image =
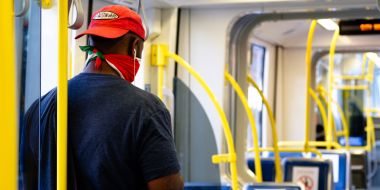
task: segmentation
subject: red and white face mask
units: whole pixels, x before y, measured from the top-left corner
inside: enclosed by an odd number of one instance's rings
[[[138,71],[140,66],[141,59],[136,57],[136,55],[134,55],[134,57],[126,55],[114,54],[103,54],[91,46],[80,46],[81,50],[86,52],[90,55],[89,60],[91,60],[95,58],[95,69],[99,69],[102,63],[102,60],[106,61],[109,65],[111,67],[120,75],[120,77],[126,80],[131,83],[133,82]]]

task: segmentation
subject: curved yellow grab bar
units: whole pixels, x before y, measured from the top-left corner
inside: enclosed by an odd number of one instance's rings
[[[67,190],[67,126],[68,94],[68,42],[68,31],[67,27],[68,23],[68,1],[58,1],[58,6],[59,14],[58,19],[59,27],[58,56],[59,60],[58,65],[58,74],[57,97],[57,190]]]
[[[0,94],[0,125],[1,129],[0,140],[1,147],[0,148],[0,172],[1,170],[0,179],[0,187],[3,189],[16,190],[17,186],[18,156],[17,157],[18,148],[17,144],[18,144],[17,138],[18,134],[18,115],[16,70],[15,43],[14,15],[13,8],[13,1],[2,1],[0,7],[0,24],[1,28],[0,43],[0,54],[3,62],[1,70],[0,79],[2,86]]]
[[[184,68],[198,81],[209,97],[217,110],[218,114],[220,117],[222,124],[223,130],[227,143],[228,150],[228,154],[213,155],[212,159],[213,163],[229,162],[230,169],[231,173],[231,186],[233,190],[238,190],[239,188],[236,160],[236,154],[232,134],[229,126],[228,121],[223,110],[221,106],[217,100],[214,94],[209,87],[202,77],[183,59],[174,53],[170,53],[166,45],[152,45],[152,65],[157,66],[165,66],[168,62],[168,58],[172,58],[180,65]],[[162,86],[158,86],[158,90],[162,90]]]
[[[310,136],[310,112],[311,104],[309,92],[309,89],[311,89],[311,74],[312,60],[311,55],[312,57],[312,44],[315,30],[317,22],[316,20],[312,20],[309,30],[308,35],[306,47],[306,54],[305,58],[306,66],[306,104],[305,131],[305,150],[309,149],[308,148],[308,143]]]
[[[253,143],[255,148],[255,159],[254,159],[256,171],[255,172],[257,182],[260,183],[263,181],[262,178],[262,170],[260,156],[259,146],[258,137],[255,119],[254,120],[253,114],[248,104],[247,99],[247,98],[242,90],[238,84],[230,74],[226,71],[224,73],[225,78],[231,85],[237,94],[242,103],[248,118],[251,127],[251,131],[253,139]]]
[[[343,110],[339,104],[339,103],[334,100],[332,100],[331,103],[335,105],[337,107],[338,113],[341,119],[344,133],[345,141],[346,141],[345,145],[346,149],[348,149],[350,148],[349,141],[349,127],[347,121],[347,119],[345,115]],[[326,101],[327,99],[326,97],[328,93],[323,87],[324,86],[318,86],[318,91],[322,96]],[[327,104],[327,101],[326,102]]]
[[[273,145],[276,171],[276,182],[281,182],[283,181],[282,176],[281,159],[279,154],[278,139],[277,131],[276,126],[275,120],[270,106],[269,103],[262,92],[257,84],[253,79],[251,76],[247,75],[247,82],[253,86],[259,94],[260,95],[268,114],[269,120],[271,124],[271,128],[273,141]]]
[[[326,135],[327,119],[327,114],[325,109],[321,101],[318,97],[318,96],[314,91],[314,90],[310,88],[309,91],[309,95],[313,98],[317,105],[320,112],[323,124],[324,132],[325,136]]]
[[[234,159],[229,160],[230,164],[232,183],[232,189],[234,190],[238,189],[237,169],[236,162],[236,154],[234,146],[232,134],[229,126],[228,121],[222,108],[215,96],[211,90],[203,79],[187,62],[177,55],[172,53],[170,53],[166,56],[173,58],[177,63],[183,67],[199,82],[206,92],[212,101],[217,110],[222,122],[222,124],[229,152],[229,156]],[[217,158],[212,160],[217,161]]]
[[[328,95],[328,105],[327,103],[328,109],[328,123],[327,130],[328,132],[326,137],[326,141],[328,142],[332,142],[333,140],[331,135],[332,135],[333,116],[332,109],[332,105],[331,103],[333,99],[334,81],[334,62],[335,52],[337,40],[339,36],[339,29],[336,29],[334,33],[333,37],[331,41],[329,53],[329,57],[328,82],[328,90],[329,88]],[[329,145],[327,148],[330,149]]]
[[[322,153],[317,149],[313,148],[309,148],[308,152],[306,152],[302,149],[296,148],[289,148],[279,147],[279,152],[290,152],[309,153],[309,152],[312,153],[316,154],[318,157],[322,157]],[[260,148],[260,152],[274,152],[274,149],[271,147],[268,147],[264,148]],[[253,148],[251,148],[247,150],[249,151],[247,152],[252,152],[254,151]]]

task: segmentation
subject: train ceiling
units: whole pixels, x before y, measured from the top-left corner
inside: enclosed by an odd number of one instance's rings
[[[264,8],[275,8],[292,7],[296,9],[299,8],[314,8],[333,7],[340,6],[353,8],[366,6],[367,7],[376,7],[376,0],[144,0],[147,6],[160,7],[172,6],[179,7],[201,7],[212,8],[235,7],[245,7],[249,6],[256,7],[258,6]],[[132,0],[113,0],[116,1],[134,1]]]
[[[283,21],[265,22],[256,27],[253,32],[252,37],[256,38],[269,43],[279,45],[290,48],[305,48],[307,36],[311,20],[289,20],[287,21]],[[358,36],[340,36],[337,43],[338,47],[379,47],[379,41],[376,39],[379,39],[380,35],[360,35]],[[316,28],[313,43],[313,47],[329,47],[331,39],[333,35],[333,31],[329,31],[325,29],[318,24]]]

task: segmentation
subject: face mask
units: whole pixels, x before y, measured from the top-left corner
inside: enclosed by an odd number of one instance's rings
[[[133,57],[125,55],[113,54],[103,54],[95,49],[94,47],[90,46],[81,46],[82,51],[89,53],[92,58],[89,59],[91,60],[95,59],[95,69],[99,69],[103,60],[105,60],[109,65],[111,67],[116,71],[117,71],[120,76],[121,77],[131,83],[133,82],[136,75],[140,66],[140,64],[141,60],[135,56]]]

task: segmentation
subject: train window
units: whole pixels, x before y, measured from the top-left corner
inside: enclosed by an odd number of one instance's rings
[[[380,109],[380,64],[377,64],[374,71],[374,77],[372,85],[372,106],[375,108]]]
[[[371,52],[360,52],[351,51],[347,52],[339,52],[335,54],[334,75],[334,83],[333,100],[339,104],[333,107],[333,111],[335,124],[338,130],[342,130],[342,123],[338,108],[342,108],[349,126],[357,126],[356,128],[350,127],[350,134],[353,136],[359,136],[364,135],[365,116],[364,112],[365,108],[380,108],[380,77],[378,76],[380,73],[379,63],[377,59],[377,53]],[[328,90],[328,72],[329,56],[326,52],[317,62],[316,67],[316,88],[320,93],[322,89]],[[365,86],[368,85],[370,90],[347,90],[339,89],[340,86]],[[355,78],[347,79],[347,76],[354,77],[365,78],[366,80]],[[322,100],[327,98],[322,96],[321,95]]]
[[[250,75],[258,85],[261,90],[263,90],[264,73],[266,48],[263,46],[257,44],[253,44],[251,48],[251,60],[249,68],[249,73]],[[260,146],[262,143],[262,126],[263,104],[260,95],[255,89],[254,87],[250,86],[248,88],[248,103],[254,114],[256,121]],[[248,125],[247,137],[248,143],[248,147],[253,147],[253,142],[251,132],[251,128],[249,124]]]

